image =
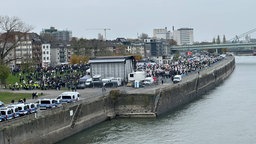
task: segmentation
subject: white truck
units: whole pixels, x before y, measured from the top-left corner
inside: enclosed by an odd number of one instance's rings
[[[146,72],[144,71],[136,71],[138,72],[133,72],[128,74],[128,82],[139,81],[143,81],[146,77]]]

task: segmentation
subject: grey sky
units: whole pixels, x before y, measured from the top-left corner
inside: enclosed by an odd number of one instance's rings
[[[167,27],[170,31],[173,25],[177,29],[183,27],[189,27],[194,28],[194,37],[195,41],[212,41],[212,37],[221,36],[225,34],[227,39],[234,37],[256,27],[256,21],[255,17],[256,11],[256,0],[89,0],[18,0],[1,0],[0,15],[16,16],[26,23],[35,27],[33,31],[39,33],[43,28],[47,28],[53,26],[60,30],[67,29],[72,31],[73,35],[77,37],[96,38],[98,33],[103,33],[103,30],[88,30],[86,29],[99,28],[110,28],[111,30],[107,32],[107,39],[115,39],[116,37],[135,38],[137,37],[137,33],[146,33],[151,37],[154,28],[162,28]]]

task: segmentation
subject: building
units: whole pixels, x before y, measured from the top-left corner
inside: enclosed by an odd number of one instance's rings
[[[156,39],[170,39],[171,35],[171,32],[167,30],[167,27],[163,28],[165,29],[153,29],[153,38]]]
[[[54,66],[62,64],[68,64],[70,62],[70,58],[72,53],[70,49],[69,45],[65,44],[54,44],[56,45],[51,45],[50,51],[50,55],[51,65]]]
[[[132,43],[126,47],[126,53],[128,53],[134,55],[139,55],[144,56],[145,54],[145,47],[144,43],[140,42],[142,43]]]
[[[67,30],[58,30],[54,28],[56,27],[50,27],[50,29],[43,29],[41,33],[40,32],[40,36],[45,37],[50,36],[54,38],[56,40],[60,42],[68,44],[72,37],[72,32]]]
[[[51,60],[51,45],[49,44],[42,44],[41,48],[42,50],[42,67],[46,67],[50,66]]]
[[[42,43],[39,35],[35,33],[23,33],[17,32],[13,34],[13,40],[14,43],[8,43],[8,45],[13,46],[16,40],[17,46],[9,52],[7,57],[5,58],[7,61],[11,61],[9,63],[10,67],[14,67],[19,66],[22,64],[30,63],[28,64],[33,65],[41,66],[42,61],[41,60],[42,55],[41,52],[42,51],[41,47],[41,43]]]
[[[144,57],[147,58],[153,57],[157,57],[169,54],[167,53],[168,51],[167,43],[166,43],[163,41],[151,39],[146,39],[145,41],[144,39],[145,46],[145,50]]]
[[[191,28],[181,28],[177,30],[174,30],[173,34],[173,38],[177,43],[177,45],[189,45],[194,43],[193,29]]]
[[[123,79],[126,83],[128,80],[128,74],[134,71],[135,65],[135,60],[133,56],[112,56],[108,57],[97,57],[89,60],[90,68],[90,72],[91,76],[97,75],[101,75],[102,78],[113,77],[117,78],[119,77]]]

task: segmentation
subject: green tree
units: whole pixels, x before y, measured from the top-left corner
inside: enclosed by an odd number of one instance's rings
[[[10,73],[10,70],[8,66],[1,64],[0,65],[0,78],[1,84],[5,85],[6,84],[6,80],[8,77]]]
[[[173,60],[177,61],[179,59],[180,55],[178,52],[174,54],[176,55],[173,56]]]

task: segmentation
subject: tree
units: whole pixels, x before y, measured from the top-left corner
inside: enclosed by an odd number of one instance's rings
[[[1,64],[0,65],[0,78],[1,84],[5,84],[4,85],[6,84],[6,80],[10,73],[10,70],[8,66]]]
[[[31,26],[27,25],[20,20],[19,18],[15,17],[4,16],[0,16],[0,64],[6,64],[17,59],[18,58],[7,59],[8,54],[18,46],[22,39],[32,28]]]
[[[177,42],[173,39],[169,39],[171,40],[167,40],[169,45],[174,46],[172,45],[177,45]]]
[[[223,37],[223,43],[226,43],[226,39],[224,34]]]
[[[216,43],[216,39],[214,37],[212,43],[215,44]]]
[[[142,59],[142,56],[140,55],[134,55],[135,60],[138,61]]]
[[[217,44],[220,44],[220,36],[218,34],[216,41]]]
[[[89,59],[89,57],[87,56],[75,55],[75,54],[71,56],[70,61],[71,64],[84,64],[88,63]]]
[[[140,35],[140,39],[142,39],[143,40],[148,38],[148,34],[143,33]]]

